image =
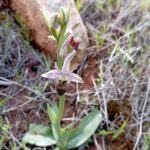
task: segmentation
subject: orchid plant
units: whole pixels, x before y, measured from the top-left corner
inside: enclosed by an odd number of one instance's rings
[[[61,127],[61,121],[63,117],[64,110],[65,104],[65,93],[61,94],[57,93],[60,95],[59,98],[59,105],[55,103],[51,105],[47,104],[47,110],[49,118],[51,123],[51,127],[49,127],[39,124],[31,124],[28,132],[24,135],[23,140],[24,143],[27,143],[45,147],[48,146],[56,145],[56,148],[61,150],[65,150],[75,148],[81,145],[88,140],[95,131],[99,125],[102,119],[102,116],[100,111],[96,110],[96,109],[89,113],[85,118],[81,120],[79,126],[75,128],[75,126],[74,128],[75,122],[70,124],[65,127]],[[45,78],[60,82],[64,82],[64,80],[68,84],[71,82],[83,83],[83,82],[82,78],[78,75],[70,71],[70,64],[72,60],[75,56],[79,45],[79,41],[75,39],[74,34],[73,36],[73,31],[67,29],[67,25],[69,20],[70,13],[70,9],[61,8],[60,13],[56,15],[53,19],[53,22],[50,23],[50,19],[46,11],[42,10],[42,13],[44,17],[45,21],[48,26],[49,29],[53,36],[49,36],[49,38],[52,38],[56,40],[58,46],[57,49],[58,49],[57,54],[57,61],[55,64],[55,69],[51,70],[46,73],[42,74],[41,76]],[[59,28],[57,30],[55,27],[55,23],[59,24]],[[69,47],[74,50],[68,52]],[[63,62],[63,59],[64,56],[66,56],[64,60]]]

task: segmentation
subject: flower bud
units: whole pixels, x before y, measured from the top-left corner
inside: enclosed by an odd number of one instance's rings
[[[40,8],[42,14],[45,22],[51,32],[51,29],[55,27],[56,21],[56,14],[54,14],[50,17],[47,10]]]
[[[50,18],[47,11],[41,8],[40,9],[42,14],[45,22],[49,29],[50,30],[51,29]]]
[[[57,20],[60,25],[62,25],[68,22],[69,21],[70,13],[70,9],[68,8],[61,7],[60,12],[57,16]]]

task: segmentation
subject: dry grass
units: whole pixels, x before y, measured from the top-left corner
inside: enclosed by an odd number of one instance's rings
[[[91,3],[87,4],[87,8],[83,10],[82,15],[85,21],[86,21],[87,27],[92,36],[91,40],[96,42],[96,45],[89,47],[89,51],[96,48],[100,53],[104,50],[108,50],[110,54],[107,59],[107,63],[101,61],[99,67],[100,65],[100,84],[95,86],[95,94],[100,103],[101,110],[103,110],[104,114],[104,118],[105,122],[110,124],[116,122],[110,122],[108,115],[108,110],[107,108],[109,101],[115,100],[116,101],[123,101],[127,98],[132,108],[131,114],[132,118],[127,127],[126,137],[130,139],[135,143],[133,149],[139,150],[144,149],[144,136],[149,136],[150,120],[150,64],[150,48],[149,44],[150,38],[150,21],[149,23],[150,15],[150,1],[142,1],[138,2],[133,0],[131,1],[119,1],[121,0],[113,1],[100,1],[96,3],[91,5]],[[125,120],[124,116],[120,115],[120,119]],[[100,38],[95,37],[97,33]],[[135,130],[133,135],[132,130]],[[115,2],[118,2],[118,7],[117,5]]]

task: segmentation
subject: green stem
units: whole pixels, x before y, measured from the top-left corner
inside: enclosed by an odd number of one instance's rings
[[[64,148],[64,139],[62,139],[62,133],[61,128],[62,130],[61,125],[61,121],[63,117],[65,104],[65,95],[63,95],[59,97],[59,107],[57,117],[57,123],[59,126],[59,133],[60,131],[59,136],[58,143],[57,143],[59,148],[62,150],[66,150]]]
[[[63,95],[59,97],[59,104],[58,117],[57,119],[60,124],[61,121],[63,116],[65,104],[65,95]]]
[[[58,46],[57,59],[57,63],[60,70],[62,67],[62,59],[59,53],[60,53],[60,50],[64,41],[65,33],[67,26],[67,24],[65,24],[61,26],[60,30],[60,34],[58,40]]]

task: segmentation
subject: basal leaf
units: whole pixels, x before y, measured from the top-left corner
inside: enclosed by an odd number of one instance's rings
[[[61,138],[60,136],[59,143],[58,144],[60,148],[64,150],[65,149],[67,149],[67,144],[71,134],[74,129],[74,128],[70,129],[67,129],[63,132],[61,134]]]
[[[49,103],[47,106],[47,110],[49,118],[52,124],[55,124],[56,123],[57,115],[56,110],[53,108],[55,108],[53,104],[53,107],[50,107]]]
[[[94,110],[94,111],[90,113],[82,120],[81,121],[79,127],[76,128],[70,137],[70,139],[68,143],[67,148],[69,149],[77,147],[81,145],[88,140],[88,139],[95,131],[99,125],[102,120],[102,115],[100,111],[96,110]]]
[[[29,128],[29,131],[25,134],[23,138],[23,142],[26,143],[32,144],[38,146],[50,146],[56,144],[56,142],[53,137],[52,134],[52,132],[50,128],[46,126],[39,124],[31,124]]]
[[[54,135],[55,140],[58,140],[60,135],[60,125],[57,118],[58,118],[58,108],[56,104],[54,104],[50,107],[48,104],[47,107],[48,115],[50,119],[52,127],[53,137]]]

